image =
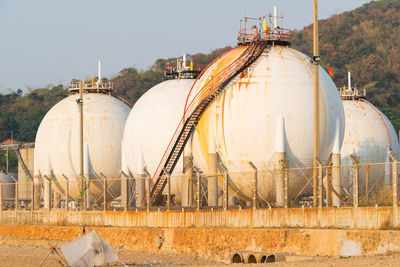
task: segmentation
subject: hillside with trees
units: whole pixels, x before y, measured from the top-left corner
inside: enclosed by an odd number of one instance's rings
[[[331,67],[334,73],[334,81],[339,88],[347,84],[347,69],[352,73],[353,80],[358,86],[367,89],[367,99],[379,108],[390,118],[396,129],[400,129],[400,53],[400,0],[383,0],[368,3],[352,11],[333,16],[325,20],[321,20],[319,24],[320,36],[320,45],[321,63],[324,68]],[[312,56],[312,44],[313,26],[309,25],[302,30],[294,33],[293,43],[292,47]]]
[[[0,143],[10,138],[12,133],[14,139],[23,142],[34,142],[37,130],[42,119],[51,107],[68,95],[66,86],[58,85],[50,88],[41,88],[35,89],[24,95],[22,94],[22,90],[18,89],[15,93],[7,94],[0,94]],[[176,60],[176,58],[171,58],[167,59],[158,59],[149,69],[142,71],[132,67],[121,70],[116,76],[110,79],[114,85],[114,90],[113,95],[121,97],[131,104],[133,104],[150,88],[164,80],[164,66],[166,62]],[[207,64],[219,55],[232,47],[228,47],[217,49],[208,54],[199,53],[192,56],[203,65]]]
[[[34,141],[37,129],[43,117],[54,104],[67,96],[67,92],[62,84],[51,88],[42,88],[36,89],[25,95],[21,95],[23,91],[19,90],[15,93],[4,95],[0,94],[0,142],[5,140],[11,138],[11,131],[15,140],[26,142],[30,142]]]
[[[334,71],[334,80],[338,87],[342,86],[347,83],[347,70],[350,70],[358,87],[366,88],[368,99],[385,113],[392,121],[396,129],[400,130],[400,97],[399,93],[400,65],[400,0],[384,0],[368,3],[355,10],[332,16],[328,19],[320,21],[320,48],[323,68],[332,67]],[[0,95],[0,142],[10,138],[11,130],[15,139],[24,142],[33,142],[40,122],[48,110],[56,103],[68,95],[63,85],[58,85],[50,88],[38,88],[24,95],[21,90],[11,94]],[[114,94],[122,97],[133,105],[149,88],[163,81],[163,65],[174,58],[156,60],[152,66],[146,70],[139,70],[133,67],[124,69],[110,79],[114,84]],[[294,33],[292,47],[310,55],[312,54],[312,24]],[[213,51],[209,54],[195,54],[195,58],[204,65],[231,47],[226,47]]]
[[[156,60],[154,64],[146,71],[140,71],[135,68],[128,68],[121,70],[117,76],[111,79],[114,85],[114,94],[122,97],[128,101],[133,105],[139,98],[142,95],[150,88],[164,80],[164,67],[167,62],[174,61],[178,58],[170,58],[168,59],[160,59]],[[232,48],[228,46],[223,48],[217,49],[208,54],[199,53],[192,56],[202,65],[206,65],[219,55],[228,50]]]

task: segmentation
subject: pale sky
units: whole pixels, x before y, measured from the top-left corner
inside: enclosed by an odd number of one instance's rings
[[[42,87],[52,84],[66,84],[73,78],[86,78],[97,74],[97,59],[103,60],[103,76],[110,78],[124,68],[133,66],[140,69],[146,69],[158,58],[178,57],[185,53],[210,52],[214,49],[229,45],[234,46],[239,26],[239,21],[246,15],[250,17],[259,17],[272,12],[272,6],[277,5],[279,14],[285,16],[283,28],[300,29],[312,23],[312,0],[204,0],[200,1],[178,0],[16,0],[0,0],[0,92],[8,93],[7,87],[13,90]],[[370,0],[319,0],[319,18],[323,19],[359,7]]]

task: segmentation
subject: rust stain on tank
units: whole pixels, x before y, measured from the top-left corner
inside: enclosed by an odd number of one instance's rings
[[[237,83],[238,85],[238,89],[240,90],[242,85],[246,85],[245,86],[247,90],[249,84],[251,83],[247,81],[248,82],[244,81],[241,81]]]
[[[224,127],[225,123],[225,119],[224,115],[225,111],[225,103],[226,91],[223,92],[223,97],[221,111],[221,120],[222,134],[224,145],[225,151],[227,151],[227,148],[225,136],[225,129]]]
[[[244,85],[245,85],[246,88],[244,89],[248,89],[248,86],[252,84],[255,85],[257,85],[257,82],[251,80],[251,78],[247,80],[249,81],[240,81],[235,84],[238,84],[238,88],[240,91],[241,86]],[[255,78],[257,78],[256,76]]]

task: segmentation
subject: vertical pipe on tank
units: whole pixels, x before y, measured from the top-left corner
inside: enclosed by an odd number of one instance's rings
[[[101,81],[101,77],[102,79],[101,74],[101,60],[98,60],[98,83],[102,82]]]
[[[352,72],[348,71],[348,90],[351,91],[351,73]]]
[[[279,117],[277,121],[276,145],[276,160],[278,163],[278,168],[276,178],[276,206],[284,206],[285,202],[285,182],[284,184],[285,176],[285,164],[286,166],[285,157],[285,128],[284,124],[285,122],[283,117]]]
[[[186,67],[187,65],[187,63],[188,57],[186,53],[184,55],[183,53],[183,58],[182,67]]]
[[[145,182],[146,176],[144,168],[145,168],[143,154],[141,149],[142,148],[138,149],[137,153],[139,153],[137,165],[137,169],[136,186],[136,207],[140,208],[143,207],[143,201],[145,194]]]
[[[89,146],[86,142],[84,145],[84,175],[86,179],[86,188],[85,192],[86,202],[86,208],[89,209],[90,207],[90,161],[89,150]]]
[[[209,137],[209,141],[208,162],[208,177],[207,181],[208,187],[208,206],[217,206],[218,204],[218,182],[217,178],[218,172],[217,167],[218,169],[218,159],[216,151],[216,142],[214,134],[210,128]]]
[[[335,135],[334,144],[332,154],[332,187],[330,199],[332,200],[332,205],[335,206],[340,206],[340,200],[339,196],[341,192],[341,161],[340,150],[341,146],[340,145],[339,120],[336,120],[336,124]],[[332,191],[334,190],[337,194],[336,194]]]
[[[273,7],[274,15],[274,28],[277,28],[278,26],[278,22],[277,11],[277,7],[275,6]]]
[[[80,165],[79,172],[80,170],[79,176],[81,183],[82,197],[83,209],[86,210],[86,206],[85,195],[86,197],[85,190],[85,185],[84,168],[84,164],[83,133],[83,83],[81,80],[79,83],[79,99],[77,100],[79,111],[79,141],[80,139],[79,148],[79,167]]]
[[[192,146],[192,138],[190,138],[185,148],[184,155],[184,171],[183,184],[182,197],[181,195],[182,202],[182,206],[191,206],[193,202],[193,165]]]

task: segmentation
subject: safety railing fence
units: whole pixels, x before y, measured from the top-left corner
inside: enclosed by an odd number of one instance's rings
[[[3,210],[30,210],[34,209],[55,210],[96,210],[113,211],[157,209],[163,210],[174,209],[236,209],[276,207],[308,207],[347,206],[351,207],[364,206],[398,206],[398,162],[394,157],[389,161],[371,162],[354,157],[348,161],[343,159],[341,165],[335,165],[328,160],[317,167],[317,176],[313,178],[313,167],[303,167],[283,161],[274,164],[256,165],[250,162],[244,165],[236,166],[219,166],[217,173],[209,175],[195,167],[190,175],[182,173],[172,175],[167,179],[168,183],[163,192],[163,196],[159,202],[154,205],[141,201],[147,194],[147,190],[150,179],[150,174],[139,177],[124,174],[119,177],[106,177],[103,173],[95,178],[82,178],[72,179],[66,176],[45,175],[34,181],[29,180],[19,181],[15,178],[1,183],[0,190],[0,201]]]
[[[238,37],[237,39],[239,44],[243,43],[243,44],[251,42],[256,36],[260,35],[260,36],[262,40],[277,41],[281,41],[289,43],[291,43],[292,39],[292,31],[290,30],[278,27],[276,28],[269,28],[264,31],[258,32],[260,31],[256,28],[252,27],[253,28],[244,28],[239,30]]]

